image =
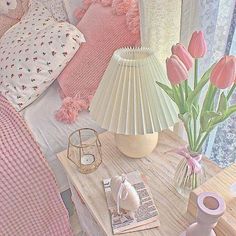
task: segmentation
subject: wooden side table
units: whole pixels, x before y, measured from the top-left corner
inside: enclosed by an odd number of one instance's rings
[[[124,156],[116,147],[112,133],[106,132],[99,136],[102,144],[103,162],[95,172],[86,175],[79,172],[77,168],[66,156],[67,152],[65,151],[58,154],[58,157],[66,172],[72,189],[73,200],[75,203],[82,229],[89,235],[94,236],[108,236],[113,235],[111,227],[110,216],[108,210],[102,183],[103,179],[129,172],[134,170],[138,170],[146,175],[148,179],[148,183],[152,191],[153,197],[160,214],[161,227],[157,228],[123,235],[126,236],[177,236],[194,220],[191,215],[186,212],[187,208],[188,200],[177,193],[173,185],[173,178],[176,167],[180,159],[174,154],[166,152],[185,144],[182,140],[171,131],[165,131],[160,134],[159,142],[153,153],[146,157],[141,159],[131,159]],[[220,171],[219,167],[207,159],[205,161],[208,177],[213,176]]]

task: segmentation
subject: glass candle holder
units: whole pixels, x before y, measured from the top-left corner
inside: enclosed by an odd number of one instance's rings
[[[87,174],[92,172],[96,170],[101,163],[102,161],[101,143],[99,139],[98,134],[95,130],[88,128],[84,128],[74,131],[69,137],[68,148],[67,152],[67,156],[73,163],[77,165],[80,172],[84,174]]]

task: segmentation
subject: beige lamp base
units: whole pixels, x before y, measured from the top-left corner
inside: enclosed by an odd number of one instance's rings
[[[149,154],[153,151],[157,144],[158,138],[158,133],[152,133],[154,134],[138,135],[129,135],[115,134],[115,139],[117,147],[122,153],[129,157],[134,158],[141,158]]]

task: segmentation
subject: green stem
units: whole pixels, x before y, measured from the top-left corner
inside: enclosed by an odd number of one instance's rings
[[[194,147],[193,136],[192,138],[192,133],[191,124],[189,127],[189,136],[190,140],[189,138],[190,142],[190,147],[192,151]]]
[[[176,100],[176,102],[178,105],[179,108],[180,102],[180,98],[179,98],[177,89],[176,85],[172,85],[172,88],[174,92],[175,96],[174,96]]]
[[[179,84],[179,87],[181,98],[182,101],[181,101],[183,105],[185,102],[184,97],[184,93],[183,89],[182,84]]]
[[[236,83],[234,83],[234,84],[230,90],[227,96],[227,100],[228,102],[230,98],[233,93],[235,88],[236,88]]]
[[[214,99],[217,89],[216,87],[211,84],[210,84],[206,95],[204,100],[201,112],[201,115],[204,113],[202,112],[209,111],[212,106],[213,102],[214,104]]]
[[[186,124],[184,124],[187,135],[188,136],[189,146],[192,151],[193,147],[193,142],[191,132],[192,134],[191,130],[191,126],[190,125],[188,130],[188,125]]]
[[[194,90],[197,86],[198,80],[198,60],[196,57],[195,61],[194,72]]]
[[[194,126],[193,129],[193,137],[194,147],[196,142],[197,136],[197,121],[194,117],[193,126]]]
[[[195,61],[194,72],[194,90],[197,86],[198,82],[198,60],[196,57]],[[194,146],[197,138],[197,119],[194,118],[193,123],[193,140]],[[196,104],[198,99],[197,97],[194,103],[195,104]]]
[[[186,80],[184,81],[185,91],[185,96],[187,102],[188,94],[188,80]]]
[[[201,148],[209,134],[208,131],[203,137],[201,141],[198,145],[196,149],[197,152],[200,151]]]
[[[197,147],[199,142],[200,142],[202,136],[200,131],[194,146],[194,150],[192,151],[197,151]]]

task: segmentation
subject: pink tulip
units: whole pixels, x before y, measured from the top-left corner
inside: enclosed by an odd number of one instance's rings
[[[203,57],[206,53],[207,49],[206,42],[204,38],[204,35],[202,31],[197,32],[196,30],[192,35],[191,39],[189,43],[188,50],[192,57],[195,58],[199,58]]]
[[[170,56],[172,57],[166,59],[166,65],[168,78],[171,84],[174,85],[180,84],[183,81],[188,79],[188,72],[185,66],[181,60],[175,55]]]
[[[210,78],[211,83],[220,89],[224,89],[229,87],[234,83],[236,76],[236,57],[234,56],[224,56],[214,67],[211,73]]]
[[[182,44],[178,43],[178,44],[172,46],[172,54],[173,54],[179,57],[179,58],[184,64],[188,71],[193,65],[193,59],[189,53],[186,49]]]

